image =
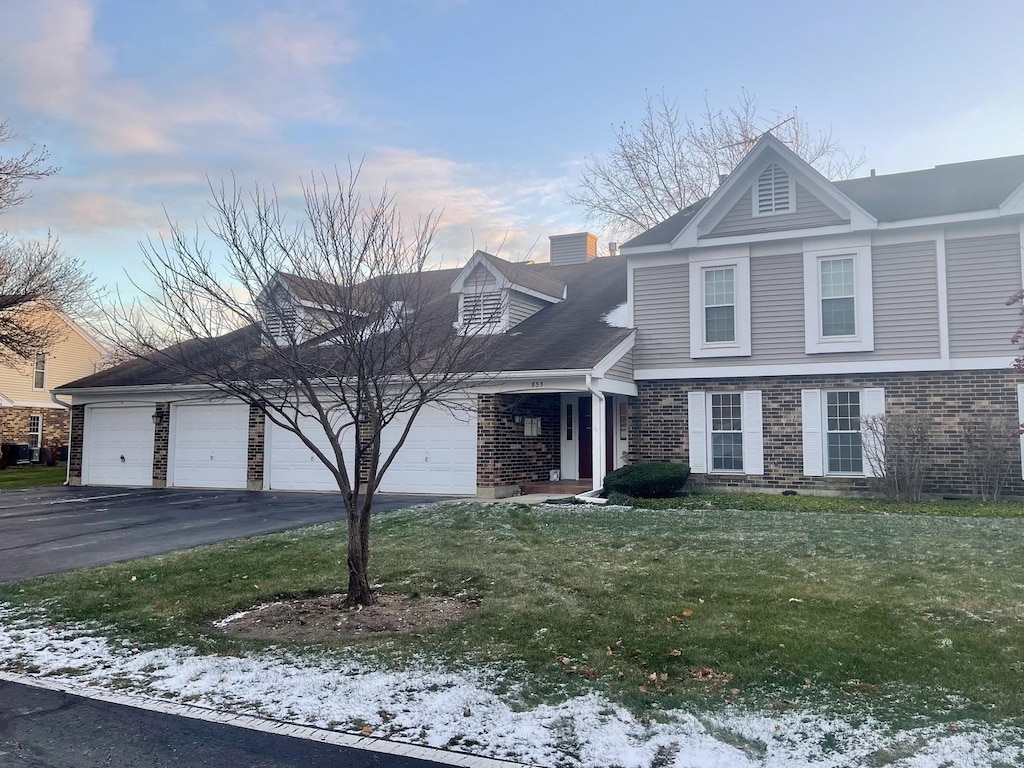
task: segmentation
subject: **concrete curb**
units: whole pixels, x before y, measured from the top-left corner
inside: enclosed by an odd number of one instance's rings
[[[69,694],[92,700],[127,706],[139,709],[243,728],[273,734],[320,742],[338,746],[418,759],[465,768],[520,768],[521,764],[509,761],[378,738],[288,723],[254,716],[222,712],[201,706],[142,696],[111,692],[92,688],[78,688],[61,681],[7,672],[0,670],[0,681],[7,682]]]

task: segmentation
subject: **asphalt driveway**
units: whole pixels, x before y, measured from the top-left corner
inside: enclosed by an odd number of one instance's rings
[[[205,544],[260,535],[340,519],[344,513],[340,496],[332,494],[83,487],[51,487],[0,492],[0,583],[178,550]],[[442,499],[435,496],[385,494],[375,497],[376,513]]]

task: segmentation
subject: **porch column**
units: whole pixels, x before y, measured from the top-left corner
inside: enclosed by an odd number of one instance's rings
[[[593,490],[602,488],[606,470],[606,433],[605,394],[598,392],[592,392],[591,396],[592,402],[591,406],[592,440],[592,460]]]

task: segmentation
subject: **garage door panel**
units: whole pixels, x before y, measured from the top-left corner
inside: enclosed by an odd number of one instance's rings
[[[401,493],[423,493],[473,495],[476,491],[476,413],[470,410],[450,410],[438,405],[428,405],[423,408],[417,416],[406,440],[381,482],[379,491]],[[402,415],[386,427],[382,435],[382,456],[386,456],[394,448],[408,420],[408,416]]]
[[[152,486],[152,476],[154,432],[152,420],[153,407],[100,407],[87,409],[84,424],[83,457],[83,482],[90,485],[140,486]]]
[[[269,488],[280,490],[304,490],[337,491],[338,486],[333,474],[299,436],[284,428],[270,422],[267,431],[269,438]],[[298,422],[304,434],[328,457],[334,455],[329,440],[319,420],[311,417],[301,417]],[[354,453],[353,432],[350,426],[342,430],[340,439],[350,477]]]
[[[244,489],[247,484],[248,426],[249,407],[245,404],[220,404],[179,404],[172,409],[171,426],[173,445],[169,480],[174,487]]]

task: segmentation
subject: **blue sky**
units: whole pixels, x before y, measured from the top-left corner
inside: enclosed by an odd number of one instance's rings
[[[706,92],[712,104],[728,107],[745,87],[767,111],[797,109],[812,128],[830,128],[847,149],[866,153],[862,171],[894,172],[971,159],[1024,153],[1024,47],[1019,43],[1024,7],[1020,2],[750,2],[470,0],[166,0],[5,0],[0,6],[0,112],[26,140],[47,144],[62,173],[33,186],[34,198],[0,220],[0,227],[22,237],[53,231],[105,284],[126,283],[122,271],[139,263],[139,241],[166,229],[164,212],[185,223],[204,215],[208,182],[234,174],[294,193],[303,175],[365,157],[364,178],[368,191],[387,180],[408,218],[432,209],[444,211],[436,255],[447,264],[464,263],[475,248],[504,246],[503,255],[547,258],[547,235],[586,229],[581,213],[564,202],[585,157],[608,149],[617,124],[639,119],[646,90],[666,92],[687,113],[698,113]]]

